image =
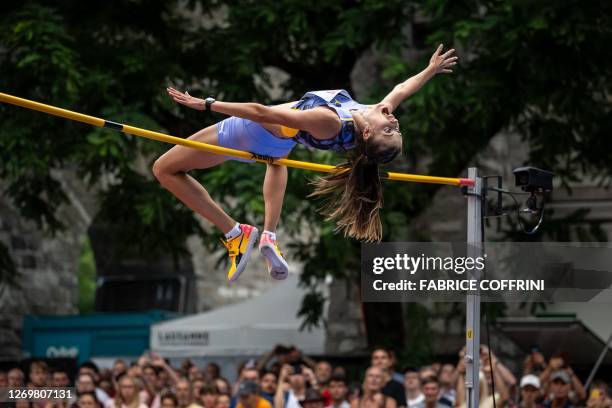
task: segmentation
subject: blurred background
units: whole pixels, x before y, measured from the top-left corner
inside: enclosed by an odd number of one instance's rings
[[[224,117],[177,107],[164,93],[168,84],[202,98],[211,95],[221,100],[272,104],[295,100],[308,90],[345,88],[361,103],[377,103],[394,85],[425,68],[437,44],[455,48],[461,60],[452,75],[436,77],[398,110],[405,146],[403,157],[391,166],[394,171],[464,178],[468,166],[478,166],[484,174],[500,174],[512,188],[512,168],[527,164],[556,172],[556,183],[541,231],[533,236],[522,235],[515,216],[490,220],[486,226],[487,240],[606,242],[612,229],[612,98],[609,63],[612,59],[611,4],[601,1],[357,1],[133,1],[105,2],[47,1],[7,1],[0,3],[0,91],[119,122],[184,137]],[[263,261],[256,256],[236,285],[226,284],[224,252],[219,250],[218,233],[160,186],[150,171],[154,160],[171,146],[73,122],[2,104],[0,113],[0,375],[18,367],[30,383],[29,371],[51,373],[61,368],[74,383],[79,366],[92,359],[100,370],[111,369],[119,358],[126,367],[93,376],[98,386],[104,377],[111,397],[119,374],[131,368],[152,403],[173,380],[143,380],[146,366],[162,377],[166,367],[151,350],[166,358],[175,374],[209,382],[220,376],[232,381],[243,378],[239,367],[246,362],[279,375],[283,363],[314,365],[323,359],[350,381],[360,382],[377,346],[385,348],[393,366],[379,365],[411,393],[402,376],[405,368],[431,367],[444,379],[444,363],[453,376],[440,385],[453,390],[461,369],[458,355],[464,342],[464,303],[360,303],[360,244],[337,235],[317,210],[319,203],[306,199],[314,173],[291,169],[278,239],[292,263],[290,279],[278,284],[267,275]],[[534,372],[541,377],[541,398],[546,396],[553,371],[571,369],[583,383],[612,333],[608,304],[486,304],[492,349],[503,364],[509,402],[519,399],[521,375]],[[464,197],[453,187],[385,182],[384,241],[464,241],[466,222]],[[261,194],[264,166],[228,162],[217,168],[192,173],[236,219],[259,225],[264,217]],[[339,156],[296,147],[292,158],[323,163],[339,163]],[[612,380],[612,354],[606,355],[597,377]],[[572,383],[573,399],[584,402],[589,398]],[[221,374],[204,371],[214,361]]]

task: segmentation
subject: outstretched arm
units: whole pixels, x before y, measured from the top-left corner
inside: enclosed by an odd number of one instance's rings
[[[443,48],[441,43],[432,56],[429,64],[427,68],[403,82],[395,86],[393,90],[383,99],[381,103],[387,104],[390,112],[394,111],[403,101],[415,93],[429,80],[438,73],[452,73],[452,68],[456,63],[458,57],[453,56],[454,48],[440,55]]]
[[[257,103],[240,103],[216,101],[211,107],[212,111],[246,119],[261,123],[277,124],[292,128],[306,131],[317,137],[321,138],[332,137],[336,135],[340,127],[340,122],[337,115],[328,109],[321,109],[297,110],[284,107],[270,107]],[[191,96],[187,92],[183,93],[173,88],[169,87],[166,91],[176,102],[197,110],[205,110],[205,100]]]

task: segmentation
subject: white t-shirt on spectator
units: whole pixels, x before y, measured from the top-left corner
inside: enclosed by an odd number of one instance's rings
[[[444,388],[441,392],[441,397],[446,399],[454,405],[456,398],[456,390],[453,388],[449,388],[448,390],[444,390]]]
[[[293,391],[293,390],[289,389],[287,399],[285,404],[285,408],[302,408],[300,403]]]
[[[413,399],[407,399],[407,404],[408,408],[411,408],[415,406],[424,402],[424,395],[425,394],[421,393],[415,398]]]
[[[96,388],[95,390],[95,394],[98,400],[103,405],[104,405],[111,399],[107,393],[102,389],[100,388]]]

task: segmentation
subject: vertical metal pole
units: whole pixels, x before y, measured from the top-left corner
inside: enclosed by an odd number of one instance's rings
[[[592,382],[608,350],[608,349],[611,345],[612,341],[612,332],[603,348],[597,361],[591,371],[585,383],[584,387],[588,392],[588,389]]]
[[[466,371],[465,378],[466,408],[479,408],[479,402],[480,338],[480,292],[468,292],[466,302],[466,342],[465,365]],[[481,229],[482,217],[481,209],[482,203],[482,180],[478,175],[478,168],[468,168],[468,177],[475,180],[474,186],[468,189],[467,240],[467,256],[476,258],[481,255],[483,238]],[[475,269],[469,278],[480,281],[480,272]]]

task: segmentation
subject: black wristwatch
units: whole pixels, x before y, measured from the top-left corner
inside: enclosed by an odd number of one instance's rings
[[[211,97],[207,97],[204,101],[205,101],[205,111],[210,110],[211,110],[211,105],[217,101],[215,99]]]

